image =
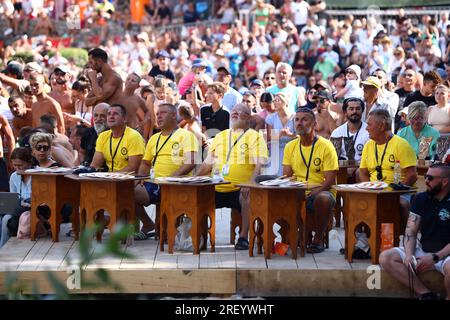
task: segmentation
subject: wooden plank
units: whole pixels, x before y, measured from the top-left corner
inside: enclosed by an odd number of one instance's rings
[[[293,260],[290,254],[284,255],[286,256],[281,256],[277,254],[273,254],[271,259],[266,259],[266,261],[268,269],[272,270],[287,269],[292,269],[296,270],[298,267],[297,262],[294,258]]]
[[[191,252],[181,252],[177,254],[177,268],[180,269],[187,270],[198,269],[200,264],[200,255],[195,255]]]
[[[17,271],[33,271],[37,270],[42,261],[47,254],[53,244],[52,238],[40,238],[30,251],[20,264],[17,269]]]
[[[70,239],[71,240],[67,240],[58,242],[54,242],[42,261],[41,262],[37,269],[39,271],[57,271],[63,262],[72,246],[73,246],[74,240]]]
[[[263,254],[259,255],[256,254],[256,250],[254,251],[255,253],[253,257],[250,257],[249,254],[248,250],[236,250],[236,263],[237,269],[267,269],[267,265],[266,260]]]
[[[19,265],[37,243],[36,241],[32,241],[29,239],[18,239],[12,236],[0,250],[0,271],[16,270]]]
[[[134,259],[122,259],[119,269],[152,269],[158,247],[158,241],[150,240],[146,240],[144,241],[136,241],[131,245],[127,246],[126,253],[134,256]]]
[[[199,268],[214,269],[236,269],[236,256],[234,246],[225,244],[219,244],[221,245],[216,245],[214,253],[207,251],[202,251],[200,254],[200,264]]]

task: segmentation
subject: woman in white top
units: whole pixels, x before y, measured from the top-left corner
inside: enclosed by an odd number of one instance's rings
[[[290,95],[280,92],[275,95],[273,102],[275,107],[275,112],[267,116],[265,120],[267,127],[267,139],[269,146],[273,146],[276,147],[278,144],[278,153],[270,147],[271,155],[271,162],[268,174],[275,174],[282,175],[282,161],[285,145],[290,141],[296,137],[294,122],[295,113],[291,112],[289,108]]]
[[[436,88],[435,95],[435,100],[438,101],[436,105],[429,107],[428,112],[428,123],[442,134],[443,133],[450,133],[450,106],[448,102],[449,94],[449,88],[444,85],[440,85]]]
[[[81,124],[91,128],[92,124],[92,106],[90,107],[86,106],[85,100],[87,95],[89,91],[89,82],[82,79],[78,79],[72,86],[72,96],[75,102],[75,115],[67,113],[64,113],[64,119],[70,122],[70,127],[74,127],[78,124]]]

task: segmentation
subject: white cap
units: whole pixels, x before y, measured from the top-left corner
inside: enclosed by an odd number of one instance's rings
[[[361,79],[361,69],[358,65],[354,64],[346,68],[347,69],[345,70],[350,69],[355,72],[356,76],[357,74],[358,79]]]

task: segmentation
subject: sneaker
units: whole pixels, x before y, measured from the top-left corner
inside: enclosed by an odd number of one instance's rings
[[[239,237],[237,242],[235,246],[235,250],[248,250],[249,248],[249,243],[247,239]]]

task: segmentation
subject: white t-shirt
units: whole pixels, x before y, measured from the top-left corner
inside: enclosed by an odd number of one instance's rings
[[[363,89],[360,87],[359,80],[348,80],[347,79],[346,84],[345,88],[347,89],[346,95],[345,93],[344,98],[356,97],[362,99],[364,94]]]
[[[305,25],[307,21],[309,8],[309,4],[305,1],[303,1],[299,3],[297,2],[292,2],[291,5],[291,9],[294,15],[294,22],[296,26],[301,25]]]
[[[370,139],[368,131],[366,130],[367,124],[363,121],[360,130],[356,133],[352,133],[348,132],[347,121],[344,124],[338,127],[332,132],[331,136],[332,138],[347,137],[353,137],[357,134],[356,140],[354,145],[355,151],[355,159],[353,160],[359,161],[361,158],[363,149],[366,142]],[[344,142],[342,142],[341,154],[337,156],[347,159],[347,154],[346,154]]]

